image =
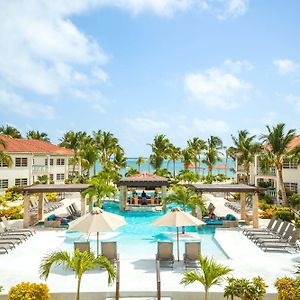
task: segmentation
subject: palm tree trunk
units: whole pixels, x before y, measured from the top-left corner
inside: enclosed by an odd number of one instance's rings
[[[212,175],[213,167],[214,166],[210,165],[208,167],[208,174],[211,175]]]
[[[138,164],[138,169],[140,174],[140,166],[142,165]]]
[[[173,175],[174,179],[176,175],[176,162],[177,161],[173,160]]]
[[[281,190],[282,198],[282,205],[285,206],[286,206],[287,201],[286,200],[286,191],[284,185],[282,173],[282,169],[278,168],[280,169],[277,169],[279,180]]]
[[[76,300],[80,300],[80,290],[81,280],[81,276],[78,276],[77,292]]]
[[[93,170],[94,176],[96,176],[96,162],[94,165],[94,169]]]
[[[208,289],[209,288],[205,287],[205,300],[208,300]]]

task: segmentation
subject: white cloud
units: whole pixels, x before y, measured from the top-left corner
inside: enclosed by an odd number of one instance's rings
[[[292,104],[296,109],[296,110],[300,111],[300,96],[292,95],[294,94],[290,94],[286,96],[285,99],[288,103]]]
[[[26,117],[33,118],[39,118],[50,119],[54,118],[54,111],[51,106],[38,103],[32,101],[28,101],[21,97],[13,93],[11,93],[5,90],[0,90],[0,104],[2,112],[9,112],[18,114]]]
[[[268,112],[265,116],[260,119],[262,120],[260,120],[262,124],[267,125],[274,124],[274,123],[276,120],[278,114],[276,112],[272,111]]]
[[[196,100],[208,107],[212,108],[231,109],[236,107],[247,98],[247,93],[250,89],[250,84],[240,79],[233,74],[226,72],[221,69],[209,69],[203,72],[187,74],[184,79],[185,87],[189,94]]]
[[[197,132],[204,133],[208,133],[208,131],[210,135],[226,133],[229,132],[229,126],[225,121],[221,120],[208,119],[204,119],[194,118],[193,121],[194,130]]]
[[[158,133],[169,128],[169,124],[163,121],[161,121],[153,119],[141,117],[137,117],[135,118],[126,118],[123,120],[125,124],[129,125],[134,131],[139,132],[151,132]]]
[[[295,72],[299,67],[296,63],[291,60],[287,59],[277,59],[279,60],[274,60],[273,63],[277,69],[278,73],[282,75],[286,75]]]
[[[228,59],[226,61],[225,59],[223,66],[224,64],[225,70],[226,68],[229,72],[236,73],[240,73],[244,71],[250,71],[254,69],[254,67],[249,61],[245,60],[239,61],[240,60],[234,61]]]

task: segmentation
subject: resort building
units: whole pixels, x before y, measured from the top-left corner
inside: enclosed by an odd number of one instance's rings
[[[275,166],[271,166],[267,172],[260,167],[259,153],[254,157],[254,161],[251,165],[250,170],[250,184],[258,186],[260,182],[269,182],[269,187],[267,191],[268,195],[275,199],[277,198],[278,192],[280,189],[278,175],[276,171]],[[300,165],[290,160],[286,160],[283,164],[283,179],[285,187],[291,192],[300,193]],[[236,169],[236,181],[241,182],[245,181],[246,175],[243,166],[238,164],[236,159],[235,171]],[[289,151],[296,147],[300,146],[300,134],[293,139],[289,146]]]
[[[41,140],[25,139],[17,139],[4,135],[0,135],[0,139],[6,143],[6,148],[4,151],[0,145],[0,150],[11,156],[13,163],[12,167],[8,167],[4,162],[0,162],[0,193],[10,186],[23,186],[30,185],[37,181],[39,176],[47,175],[49,181],[56,183],[64,183],[64,181],[73,170],[73,166],[69,164],[69,159],[73,157],[74,153],[73,150],[67,149]],[[75,171],[79,171],[77,166]]]

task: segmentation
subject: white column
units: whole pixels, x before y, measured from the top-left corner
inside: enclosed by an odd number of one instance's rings
[[[119,206],[121,211],[124,211],[126,206],[127,200],[127,186],[120,186],[120,199]]]
[[[246,193],[240,193],[240,198],[241,214],[240,218],[243,220],[245,220],[246,214]]]
[[[82,196],[81,194],[81,216],[85,215],[86,213],[86,198],[89,196]]]
[[[44,217],[44,198],[43,200],[44,195],[43,193],[39,193],[38,196],[38,221],[42,221]]]
[[[24,199],[24,203],[23,218],[23,228],[28,228],[30,225],[30,220],[29,207],[30,209],[29,195],[27,194],[25,194],[23,198]]]
[[[252,197],[253,205],[252,203],[253,213],[253,228],[257,228],[259,227],[259,223],[258,206],[258,194],[257,192],[253,194]]]

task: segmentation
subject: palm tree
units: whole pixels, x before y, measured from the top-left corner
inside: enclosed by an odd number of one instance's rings
[[[63,138],[59,139],[61,140],[60,146],[70,149],[74,150],[74,157],[72,161],[73,161],[73,169],[72,173],[74,176],[75,172],[75,167],[78,162],[79,164],[80,158],[79,154],[80,152],[80,147],[82,143],[82,140],[87,136],[86,132],[78,131],[80,132],[69,131],[64,134]]]
[[[130,167],[129,166],[129,170],[125,173],[125,177],[129,177],[133,175],[135,175],[140,173],[138,169]]]
[[[177,147],[170,143],[166,151],[166,152],[167,157],[169,160],[168,164],[171,160],[173,163],[173,178],[175,178],[176,174],[176,161],[180,159],[181,157],[181,149],[178,147]]]
[[[200,164],[201,158],[200,158],[202,151],[206,149],[206,142],[203,140],[197,137],[194,137],[194,138],[187,141],[188,147],[187,149],[190,151],[193,158],[194,165],[195,169],[195,173],[197,173],[197,169],[198,169],[198,176],[200,173]],[[198,165],[199,162],[199,168],[197,168]]]
[[[81,253],[79,249],[76,249],[72,257],[68,252],[62,251],[52,252],[44,257],[40,265],[40,277],[47,280],[52,266],[55,265],[61,265],[65,268],[69,268],[73,270],[77,279],[77,294],[76,299],[79,300],[80,298],[80,288],[82,277],[86,271],[95,269],[98,266],[105,269],[108,273],[108,284],[111,284],[114,280],[116,276],[116,272],[113,266],[106,257],[102,256],[95,257],[94,253],[85,251]]]
[[[5,141],[2,139],[0,139],[0,148],[4,148],[1,150],[0,151],[0,163],[1,163],[8,166],[8,167],[12,167],[13,163],[13,161],[10,155],[9,155],[5,153],[4,152],[5,149],[7,149],[7,145]]]
[[[228,149],[229,153],[234,153],[238,163],[242,165],[247,177],[247,181],[249,184],[250,174],[250,167],[254,160],[255,154],[257,154],[261,146],[259,143],[255,143],[254,140],[256,136],[255,135],[251,136],[249,136],[249,132],[246,130],[241,130],[239,131],[238,132],[238,137],[231,136],[234,144],[234,146]]]
[[[145,158],[141,156],[142,157],[138,157],[136,161],[137,162],[135,162],[138,167],[138,170],[140,174],[140,169],[142,164],[144,164],[146,160],[145,159]]]
[[[41,140],[46,142],[50,142],[50,140],[47,133],[43,132],[41,132],[32,130],[27,132],[26,137],[29,139]]]
[[[189,167],[193,162],[193,157],[191,152],[189,148],[185,148],[187,149],[182,150],[181,155],[181,161],[182,161],[184,165],[184,169],[188,169]]]
[[[207,165],[208,169],[208,175],[211,176],[213,171],[214,165],[219,161],[221,161],[221,159],[220,155],[222,154],[220,150],[223,148],[223,144],[221,139],[218,137],[214,136],[210,136],[207,141],[207,147],[205,152],[204,155],[203,163]]]
[[[82,168],[86,171],[87,178],[90,178],[90,171],[92,167],[95,167],[95,165],[98,159],[98,151],[94,141],[91,137],[87,136],[85,137],[84,137],[81,144],[80,143],[79,155],[81,163]],[[94,172],[95,174],[95,169]]]
[[[183,277],[181,284],[187,285],[196,282],[200,282],[204,286],[205,294],[205,300],[209,299],[208,298],[208,292],[210,287],[214,285],[219,285],[224,280],[224,276],[231,272],[232,269],[217,263],[212,259],[205,257],[199,256],[199,262],[201,271],[188,271],[184,272]]]
[[[182,186],[176,186],[172,189],[174,189],[174,193],[172,193],[165,197],[164,200],[165,203],[176,203],[182,205],[184,211],[185,211],[187,206],[191,203],[196,204],[194,203],[199,203],[202,207],[203,202],[202,197],[197,194],[194,189],[194,188],[189,187],[189,188]]]
[[[155,172],[160,169],[166,156],[166,151],[168,148],[169,144],[169,140],[165,135],[161,134],[157,135],[154,138],[153,144],[147,144],[150,145],[152,149],[152,153],[149,158],[150,165],[155,169]]]
[[[93,136],[97,147],[99,152],[99,160],[103,167],[105,167],[108,165],[116,151],[117,147],[121,147],[118,144],[118,140],[111,132],[98,130],[97,132],[93,130]]]
[[[113,164],[115,169],[118,171],[122,168],[126,168],[127,164],[127,158],[125,157],[125,153],[122,147],[118,145],[117,145],[114,152]]]
[[[187,182],[190,183],[194,182],[198,182],[200,178],[198,174],[196,174],[192,171],[187,169],[184,169],[180,171],[176,177],[179,181]]]
[[[12,126],[8,125],[4,125],[0,126],[0,134],[2,134],[10,136],[13,138],[16,138],[21,139],[22,137],[22,136],[19,130],[16,128]]]
[[[291,157],[291,149],[289,147],[290,142],[295,138],[296,134],[296,130],[292,129],[288,130],[285,134],[285,123],[281,123],[271,127],[270,126],[266,126],[268,133],[261,135],[261,139],[265,146],[263,151],[267,156],[271,164],[275,166],[278,176],[279,181],[279,185],[281,189],[282,199],[282,203],[285,207],[287,203],[286,200],[286,191],[284,185],[282,173],[283,169],[283,163],[284,159],[287,159]]]

